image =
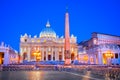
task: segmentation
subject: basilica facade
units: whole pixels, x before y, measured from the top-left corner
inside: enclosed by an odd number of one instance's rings
[[[45,27],[40,33],[39,37],[37,36],[31,37],[31,35],[24,34],[23,37],[21,34],[20,41],[20,50],[21,62],[26,61],[30,62],[31,61],[63,61],[65,60],[64,47],[65,39],[62,35],[62,37],[58,37],[55,31],[52,29],[50,24],[48,20],[47,23]],[[75,60],[77,55],[77,38],[75,36],[71,35],[70,38],[70,48],[71,60]]]

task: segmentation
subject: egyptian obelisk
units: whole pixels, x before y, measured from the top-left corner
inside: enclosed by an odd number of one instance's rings
[[[70,65],[71,64],[71,60],[70,49],[70,39],[69,26],[69,15],[68,10],[65,15],[65,43],[64,48],[65,46],[65,52],[64,50],[65,54],[65,65]]]

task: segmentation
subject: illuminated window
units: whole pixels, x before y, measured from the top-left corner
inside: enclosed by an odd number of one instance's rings
[[[40,40],[36,41],[39,42],[40,42]]]

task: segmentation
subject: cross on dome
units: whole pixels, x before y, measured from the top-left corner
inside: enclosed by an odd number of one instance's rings
[[[49,19],[46,24],[46,27],[50,27]]]

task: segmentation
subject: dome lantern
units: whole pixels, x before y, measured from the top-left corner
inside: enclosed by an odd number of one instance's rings
[[[46,27],[50,27],[49,19],[46,24]]]

